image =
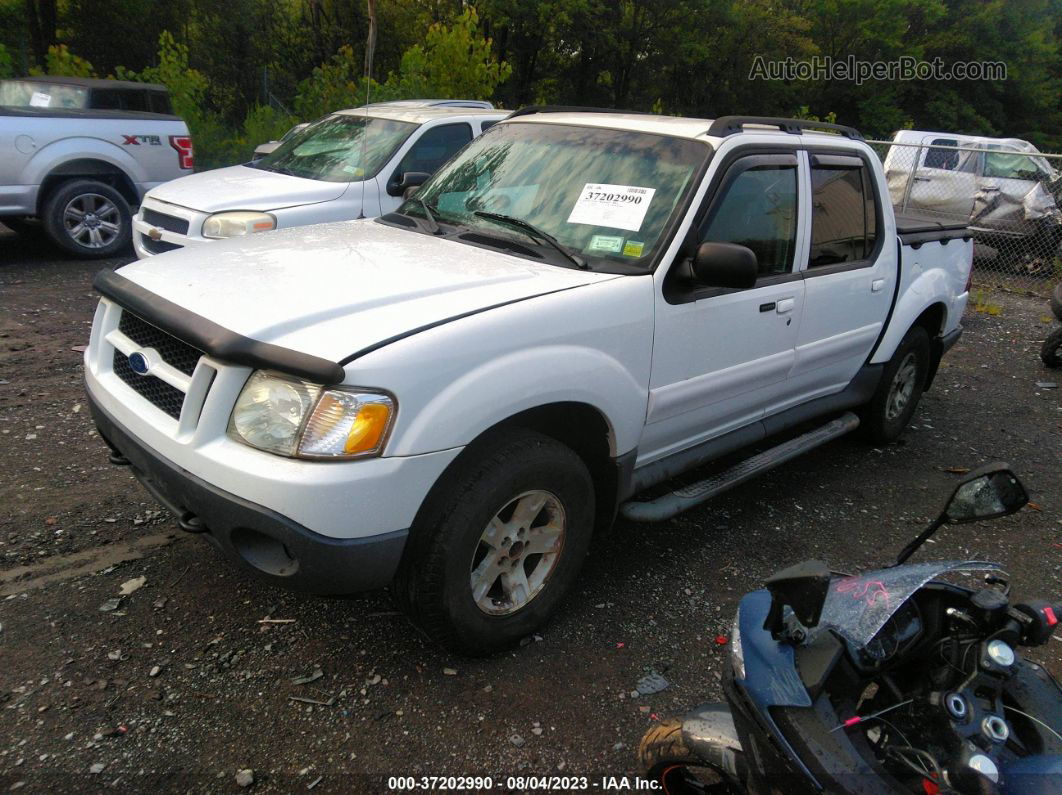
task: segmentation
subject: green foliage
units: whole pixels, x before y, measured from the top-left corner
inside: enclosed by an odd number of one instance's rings
[[[119,79],[164,84],[169,90],[175,113],[183,117],[190,124],[204,115],[204,101],[208,87],[208,81],[205,75],[189,66],[189,49],[187,45],[178,43],[169,31],[163,31],[159,37],[158,64],[136,72],[120,66],[115,69],[115,76]]]
[[[475,8],[469,6],[449,26],[441,23],[433,23],[426,33],[424,46],[415,44],[404,52],[398,74],[392,72],[385,84],[385,93],[400,97],[490,99],[498,85],[510,76],[513,67],[503,61],[499,62],[494,56],[491,40],[482,36],[479,31],[479,21]]]
[[[5,45],[0,42],[0,79],[8,77],[14,76],[14,67],[13,60]]]
[[[66,44],[49,45],[46,57],[44,67],[34,67],[29,70],[30,74],[36,76],[45,76],[96,77],[96,73],[91,63],[84,59],[70,52]]]
[[[303,120],[311,120],[333,111],[365,104],[367,93],[372,101],[396,98],[385,92],[379,83],[363,76],[363,61],[354,54],[353,47],[345,45],[325,63],[313,69],[311,76],[299,84],[295,104],[296,115]]]

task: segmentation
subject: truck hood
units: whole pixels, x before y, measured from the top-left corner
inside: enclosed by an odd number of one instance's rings
[[[334,200],[340,197],[348,187],[350,183],[320,181],[267,171],[243,165],[238,165],[185,176],[163,184],[151,190],[149,195],[158,200],[206,213],[228,210],[249,210],[264,211]]]
[[[338,362],[361,350],[409,332],[514,301],[618,278],[614,275],[573,270],[385,225],[371,219],[280,230],[162,254],[124,266],[117,273],[147,290],[238,334]]]

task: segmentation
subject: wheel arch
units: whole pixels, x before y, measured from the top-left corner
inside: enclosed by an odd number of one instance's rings
[[[66,182],[79,179],[87,179],[99,181],[111,186],[121,194],[131,208],[139,204],[139,194],[132,180],[126,172],[115,164],[92,157],[85,157],[66,161],[54,167],[43,179],[37,197],[36,213],[39,217],[51,193],[60,185]]]
[[[554,439],[573,450],[587,466],[595,487],[595,531],[606,531],[614,519],[629,471],[625,463],[629,459],[633,463],[633,455],[616,457],[614,453],[616,436],[611,423],[601,410],[587,403],[576,401],[558,401],[543,404],[514,413],[480,432],[450,464],[438,479],[423,501],[419,513],[434,502],[471,456],[475,456],[489,440],[508,429],[527,429]]]

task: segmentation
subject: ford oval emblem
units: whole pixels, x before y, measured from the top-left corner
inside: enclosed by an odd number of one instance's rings
[[[131,369],[136,373],[140,375],[146,375],[149,369],[149,365],[146,357],[141,352],[134,352],[128,356],[128,362]]]

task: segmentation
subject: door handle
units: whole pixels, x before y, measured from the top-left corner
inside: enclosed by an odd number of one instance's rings
[[[923,182],[931,181],[931,177],[921,176],[916,176],[912,178],[915,181],[925,181]]]
[[[777,300],[775,309],[778,314],[785,314],[792,311],[795,303],[794,298],[790,297]]]
[[[886,281],[885,279],[874,279],[871,284],[871,288],[872,292],[879,292],[884,288]]]

